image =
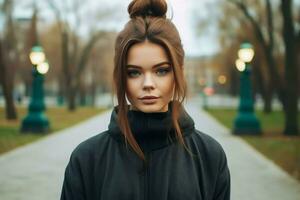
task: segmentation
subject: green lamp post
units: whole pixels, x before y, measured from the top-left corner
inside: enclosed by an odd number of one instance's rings
[[[240,49],[238,53],[239,59],[236,60],[236,65],[237,69],[241,72],[240,81],[240,102],[238,110],[238,114],[234,121],[234,126],[233,133],[236,134],[241,135],[245,134],[250,135],[256,135],[261,134],[261,127],[259,121],[255,115],[254,110],[254,103],[252,95],[251,83],[250,78],[251,68],[250,63],[254,56],[254,51],[252,45],[246,42],[241,44]]]
[[[49,132],[49,121],[46,116],[44,112],[46,108],[44,101],[44,89],[43,91],[44,74],[49,70],[49,64],[45,60],[45,55],[41,46],[36,45],[32,49],[29,57],[33,65],[32,73],[33,77],[31,98],[28,110],[28,115],[23,119],[21,127],[21,132],[42,133]]]

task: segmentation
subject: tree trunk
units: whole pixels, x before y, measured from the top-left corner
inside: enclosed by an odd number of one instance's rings
[[[296,38],[295,31],[293,23],[292,12],[291,6],[292,2],[291,0],[281,0],[281,7],[283,18],[283,35],[285,47],[285,68],[286,90],[286,105],[284,110],[286,119],[285,122],[284,134],[289,135],[298,135],[298,105],[297,106],[298,100],[298,93],[297,89],[298,79],[298,69],[296,63],[296,44],[295,46]]]
[[[76,91],[72,86],[70,89],[69,87],[68,94],[68,110],[73,112],[74,111],[76,110]]]
[[[264,98],[264,106],[263,110],[265,114],[270,114],[272,111],[273,110],[272,105],[272,92],[269,90],[268,89],[265,93]]]
[[[65,100],[64,96],[64,92],[66,91],[63,79],[61,75],[60,75],[58,79],[57,80],[59,84],[58,88],[57,97],[57,105],[60,106],[64,105],[64,100]]]
[[[80,86],[79,87],[79,102],[80,106],[86,106],[87,104],[87,97],[85,85],[81,82]]]
[[[1,78],[0,77],[2,88],[4,95],[5,103],[6,119],[10,120],[14,120],[17,119],[17,114],[16,109],[14,104],[13,95],[13,80],[9,78],[9,75],[7,69],[6,63],[4,60],[3,49],[3,45],[1,39],[0,40],[0,68],[1,74],[0,72]]]
[[[269,58],[268,59],[268,67],[269,69],[278,67],[275,65],[273,53],[274,47],[274,34],[273,17],[272,12],[271,1],[270,0],[266,0],[265,2],[266,4],[267,22],[267,26],[269,42],[268,48],[265,50],[269,51],[267,53]],[[271,83],[270,85],[270,80],[266,80],[265,87],[264,109],[264,113],[271,113],[273,109],[272,110],[273,91],[274,93],[273,88]],[[276,72],[272,73],[275,74]]]
[[[266,51],[266,60],[267,62],[270,75],[270,80],[269,82],[273,84],[267,84],[269,85],[266,89],[266,91],[272,98],[273,92],[271,94],[272,89],[270,88],[273,87],[276,91],[277,96],[281,103],[284,110],[285,110],[286,106],[285,96],[286,96],[285,86],[284,82],[279,75],[277,68],[274,66],[276,66],[274,57],[271,51],[267,50]]]
[[[263,101],[263,110],[265,114],[268,114],[272,112],[272,99],[273,89],[270,85],[270,80],[267,78],[264,79],[263,77],[263,73],[261,69],[261,63],[254,63],[253,66],[253,77],[254,85],[255,85],[257,89],[257,93],[260,93]]]
[[[61,33],[62,41],[61,45],[62,49],[62,65],[63,73],[65,84],[66,97],[67,101],[68,109],[70,111],[75,111],[76,107],[76,94],[73,93],[76,93],[72,81],[73,72],[68,68],[70,68],[69,63],[70,65],[69,58],[69,36],[67,31],[65,27],[63,27],[63,29]]]
[[[257,74],[258,78],[258,84],[260,88],[261,93],[263,100],[264,105],[263,106],[263,110],[265,114],[270,114],[273,110],[272,105],[273,89],[271,85],[270,84],[270,80],[265,80],[265,82],[263,81],[261,72],[260,72]]]
[[[93,82],[91,86],[91,106],[95,106],[96,104],[96,93],[97,87],[95,82]]]

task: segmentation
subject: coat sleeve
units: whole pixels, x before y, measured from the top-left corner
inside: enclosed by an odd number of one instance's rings
[[[85,200],[83,179],[82,174],[80,168],[80,163],[77,157],[72,154],[69,162],[65,170],[65,174],[62,189],[61,196],[60,200]]]
[[[230,195],[231,183],[230,172],[228,167],[227,160],[225,153],[222,148],[221,154],[219,171],[216,185],[216,189],[215,191],[213,200],[230,200]]]

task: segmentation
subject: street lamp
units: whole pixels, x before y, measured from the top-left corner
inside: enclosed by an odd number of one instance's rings
[[[44,133],[49,131],[49,121],[44,113],[45,109],[44,96],[43,84],[44,78],[44,74],[49,70],[49,64],[45,60],[45,55],[43,51],[42,47],[37,45],[32,48],[29,56],[31,62],[33,66],[32,72],[33,78],[31,99],[28,110],[28,115],[23,119],[21,127],[21,132]]]
[[[254,135],[261,134],[261,128],[260,123],[255,115],[254,110],[254,103],[252,95],[250,76],[251,69],[250,63],[254,56],[254,51],[252,45],[246,42],[241,44],[238,54],[239,59],[237,59],[236,64],[237,69],[241,72],[240,81],[240,102],[238,110],[238,114],[234,121],[234,126],[233,133],[241,135],[243,134]]]
[[[43,75],[47,73],[49,69],[49,65],[47,61],[45,61],[37,65],[37,70],[40,74],[44,74]]]
[[[245,70],[246,66],[245,61],[244,63],[241,59],[237,59],[235,63],[238,70],[238,71],[243,72]]]

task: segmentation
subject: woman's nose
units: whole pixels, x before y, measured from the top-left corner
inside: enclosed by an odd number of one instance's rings
[[[146,74],[145,77],[143,84],[143,88],[146,89],[151,89],[155,88],[155,84],[153,78],[151,74]]]

